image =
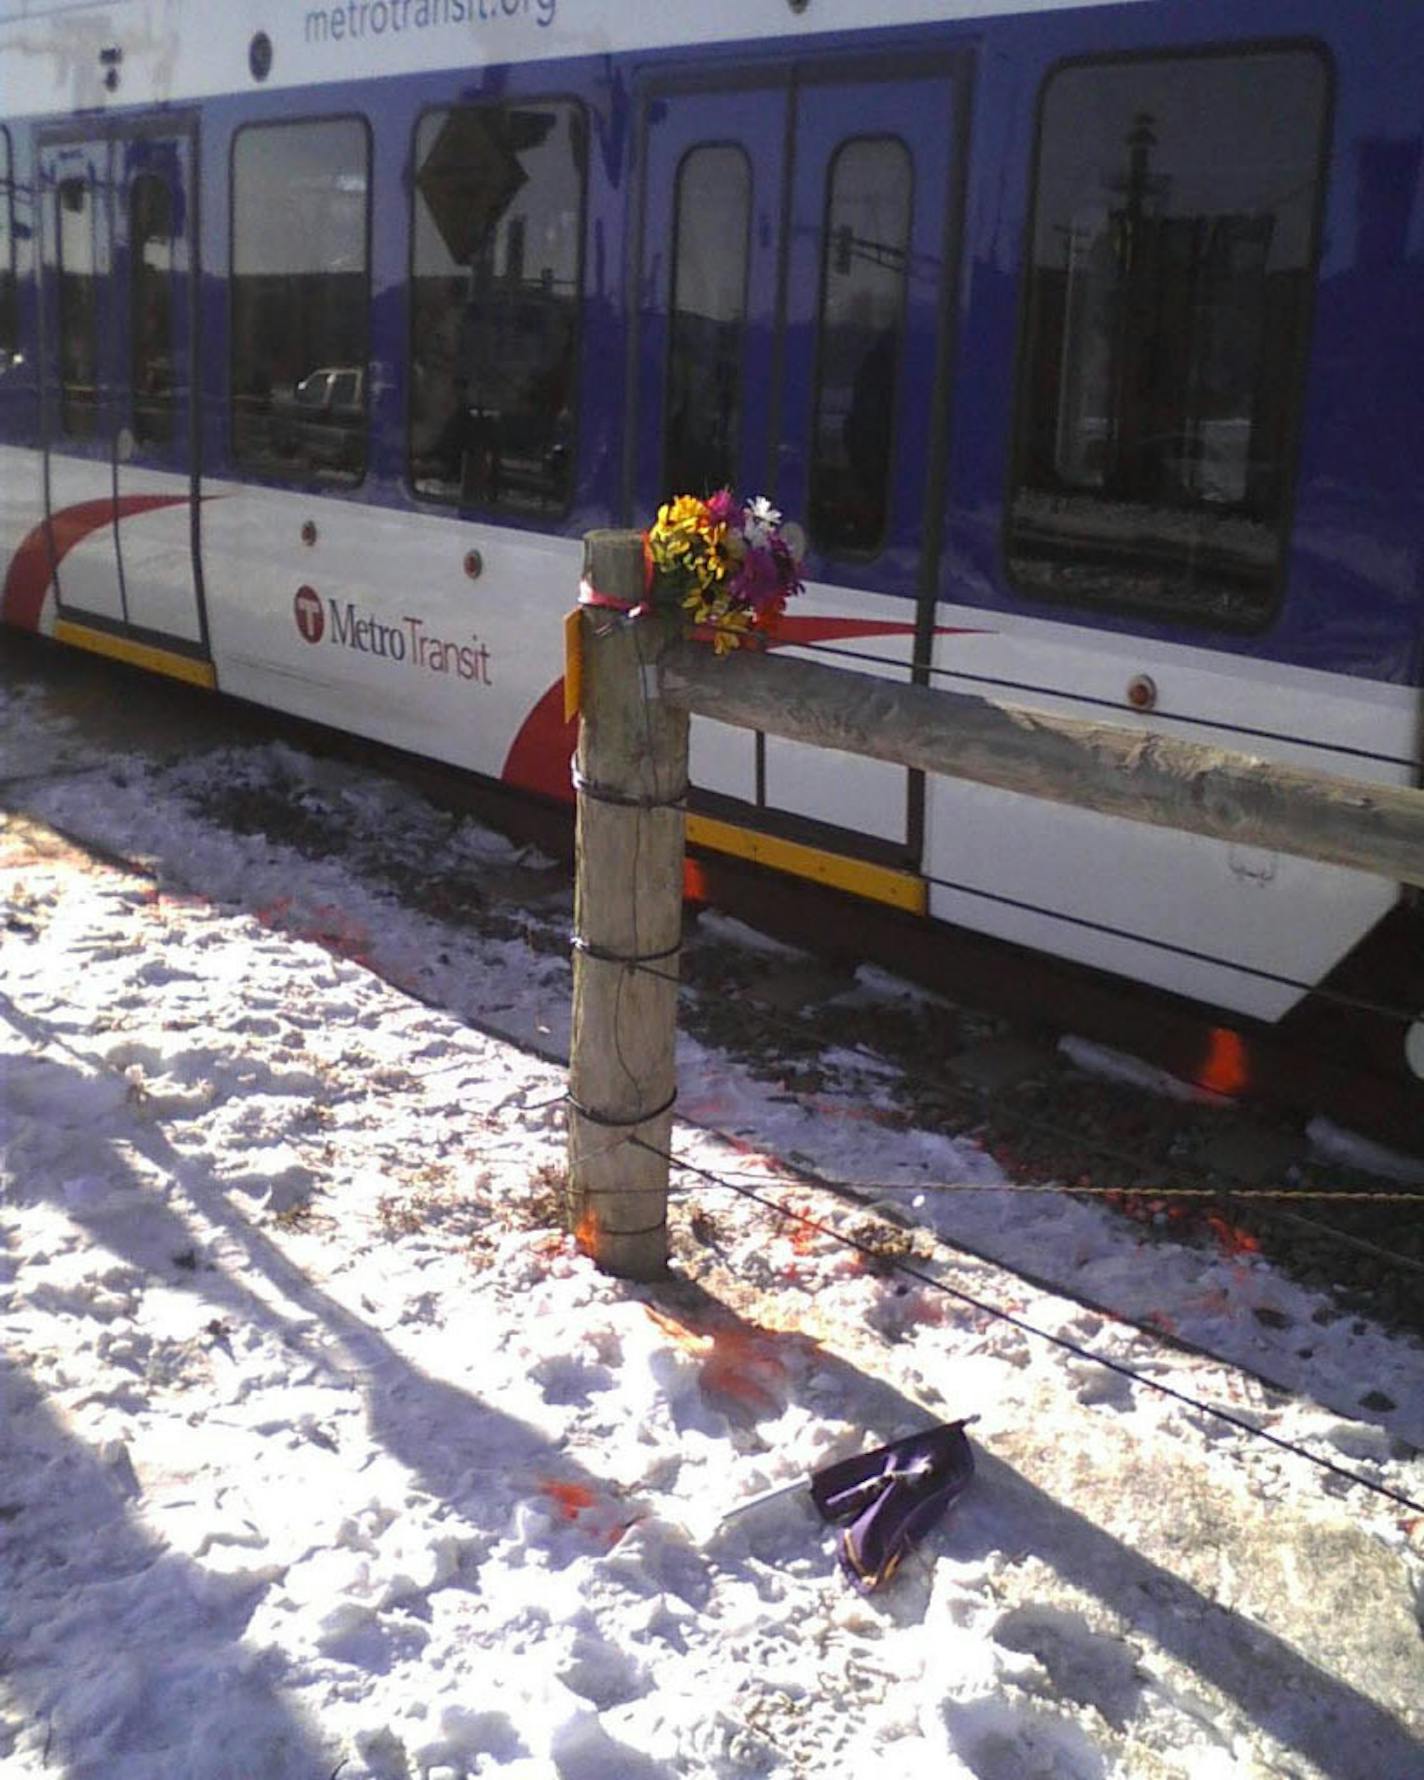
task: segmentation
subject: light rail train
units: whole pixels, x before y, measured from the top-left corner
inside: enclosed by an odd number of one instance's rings
[[[1411,0],[639,0],[224,0],[0,0],[0,613],[6,623],[443,761],[537,799],[570,796],[560,639],[588,528],[647,523],[665,497],[724,486],[769,497],[809,532],[808,589],[787,617],[782,647],[837,650],[871,672],[971,690],[1398,785],[1418,782],[1424,669],[1424,10]],[[945,925],[993,935],[1273,1025],[1370,964],[1393,1058],[1424,1073],[1424,967],[1412,899],[1386,881],[696,723],[694,843],[819,882],[922,923],[926,949]]]

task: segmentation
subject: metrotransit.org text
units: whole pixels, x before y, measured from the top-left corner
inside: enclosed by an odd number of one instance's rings
[[[307,8],[304,17],[304,40],[309,44],[358,40],[462,26],[470,27],[529,18],[543,28],[554,24],[559,0],[346,0],[335,5]]]

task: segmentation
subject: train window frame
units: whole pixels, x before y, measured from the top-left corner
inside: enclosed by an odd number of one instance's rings
[[[1006,583],[1037,607],[1059,607],[1078,614],[1144,619],[1159,625],[1221,635],[1259,635],[1278,621],[1284,597],[1304,435],[1306,381],[1317,301],[1325,212],[1329,196],[1336,85],[1336,65],[1327,45],[1314,37],[1256,39],[1203,45],[1168,44],[1141,51],[1071,56],[1054,62],[1045,72],[1038,88],[1023,231],[1012,397],[998,538],[1001,567]],[[1276,469],[1280,485],[1278,508],[1268,529],[1274,551],[1257,609],[1245,613],[1203,611],[1201,598],[1189,602],[1122,595],[1087,595],[1030,585],[1014,565],[1014,498],[1026,484],[1023,471],[1030,447],[1032,390],[1029,372],[1035,308],[1034,254],[1040,224],[1041,174],[1045,163],[1045,116],[1053,84],[1066,73],[1170,64],[1246,61],[1272,56],[1309,58],[1319,67],[1321,88],[1309,167],[1312,185],[1302,269],[1303,291],[1295,343],[1281,370],[1281,447]]]
[[[77,187],[83,190],[91,215],[98,207],[98,191],[94,178],[87,172],[63,176],[53,185],[56,285],[57,418],[59,435],[68,442],[85,443],[99,439],[102,432],[105,371],[99,315],[99,305],[102,283],[97,258],[92,255],[86,276],[91,286],[85,329],[89,360],[94,373],[93,402],[86,425],[75,426],[76,401],[73,391],[79,386],[65,376],[66,354],[70,349],[66,309],[66,264],[63,216],[66,189]]]
[[[350,110],[254,120],[234,128],[228,146],[228,267],[227,288],[228,329],[227,380],[228,409],[227,444],[233,466],[259,481],[336,493],[358,490],[372,473],[371,349],[373,344],[372,316],[374,281],[374,194],[375,160],[372,124],[365,113]],[[364,247],[363,303],[365,356],[358,368],[361,374],[361,463],[355,472],[301,465],[289,473],[265,461],[259,462],[239,451],[237,437],[237,231],[238,227],[237,157],[241,140],[250,135],[333,124],[355,124],[360,130],[364,148],[364,200],[362,216]],[[316,366],[302,382],[331,367]]]
[[[0,123],[0,370],[20,356],[19,284],[14,191],[15,181],[13,140],[7,127]]]
[[[675,481],[670,470],[670,418],[676,345],[677,295],[683,240],[682,183],[692,157],[708,152],[731,151],[739,157],[746,172],[746,208],[742,238],[742,267],[738,354],[738,407],[734,437],[728,451],[730,469],[726,484],[735,486],[744,440],[744,413],[740,400],[740,386],[745,365],[749,319],[755,201],[755,170],[745,142],[731,137],[714,137],[688,145],[679,158],[673,180],[673,232],[669,266],[666,349],[661,387],[662,399],[659,420],[659,485],[670,499],[674,494],[700,492]]]
[[[174,348],[175,275],[173,230],[177,211],[176,195],[171,181],[161,173],[145,170],[130,180],[128,195],[129,311],[129,387],[132,429],[136,443],[159,447],[171,446],[175,442],[177,414],[171,370]],[[166,312],[162,340],[145,325],[145,271],[141,249],[158,238],[167,242],[168,262],[160,275],[165,286]],[[167,237],[145,235],[140,242],[140,194],[145,186],[156,187],[165,193]],[[150,370],[166,359],[171,369],[167,387],[153,387]]]
[[[593,132],[587,103],[578,93],[559,89],[491,98],[443,99],[423,104],[413,117],[408,140],[407,180],[409,196],[405,212],[407,231],[407,318],[406,403],[402,476],[410,498],[443,511],[482,515],[500,523],[545,525],[567,519],[577,500],[583,419],[584,372],[583,359],[587,303],[586,292]],[[504,112],[559,105],[577,119],[584,147],[577,173],[575,296],[570,344],[570,420],[571,458],[562,501],[548,506],[470,498],[463,484],[450,496],[417,481],[415,459],[417,360],[417,209],[421,135],[429,119],[457,112]]]
[[[891,546],[894,534],[896,444],[901,405],[901,383],[906,364],[910,289],[909,258],[914,235],[915,208],[920,172],[911,143],[893,131],[880,130],[841,137],[827,160],[822,212],[814,354],[811,368],[806,465],[807,527],[812,547],[829,561],[858,564],[874,562]],[[831,216],[835,174],[844,154],[851,148],[889,143],[902,151],[905,171],[905,264],[901,272],[895,328],[897,351],[890,393],[887,439],[881,492],[883,503],[880,531],[874,544],[862,547],[829,542],[817,532],[812,515],[815,504],[814,485],[826,355],[825,310],[832,251]]]

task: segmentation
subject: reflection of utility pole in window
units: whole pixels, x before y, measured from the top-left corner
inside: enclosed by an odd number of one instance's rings
[[[1151,157],[1157,143],[1151,112],[1139,112],[1125,139],[1128,152],[1127,173],[1105,183],[1124,197],[1123,206],[1112,213],[1111,224],[1116,246],[1120,298],[1107,455],[1108,486],[1117,494],[1130,499],[1151,498],[1157,481],[1151,459],[1153,393],[1159,380],[1160,329],[1157,309],[1160,203],[1169,183],[1151,172]]]
[[[1058,230],[1064,240],[1066,280],[1058,386],[1059,393],[1054,454],[1055,473],[1065,483],[1081,489],[1101,489],[1107,479],[1107,463],[1113,444],[1111,436],[1112,386],[1119,291],[1116,249],[1107,211],[1099,203],[1075,214],[1071,223]]]
[[[1100,189],[1122,200],[1111,206],[1096,198],[1077,208],[1067,225],[1059,227],[1065,259],[1065,285],[1054,468],[1064,482],[1125,499],[1149,493],[1152,475],[1146,460],[1152,432],[1152,389],[1160,379],[1156,359],[1162,319],[1157,313],[1160,204],[1171,182],[1152,172],[1152,154],[1157,145],[1152,114],[1140,111],[1125,138],[1127,168],[1100,174]]]
[[[526,231],[526,218],[520,214],[508,219],[505,235],[506,250],[505,259],[505,275],[508,283],[512,286],[522,285],[524,274]]]

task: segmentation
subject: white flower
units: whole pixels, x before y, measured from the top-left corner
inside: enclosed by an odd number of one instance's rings
[[[783,519],[781,512],[773,506],[767,497],[759,496],[745,503],[743,529],[748,545],[753,548],[765,548]]]

